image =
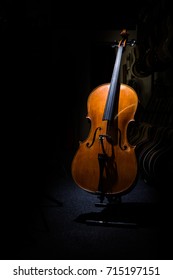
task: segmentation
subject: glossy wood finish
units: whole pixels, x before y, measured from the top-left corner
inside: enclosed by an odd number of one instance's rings
[[[72,176],[77,185],[83,189],[90,192],[95,193],[102,192],[105,194],[120,194],[128,190],[133,184],[136,178],[138,169],[137,165],[137,161],[135,153],[135,146],[129,145],[127,137],[127,128],[130,122],[134,120],[134,116],[138,103],[138,98],[136,92],[130,87],[124,84],[120,84],[120,89],[117,104],[114,111],[114,117],[112,122],[103,119],[103,115],[109,90],[110,84],[106,84],[99,86],[90,93],[87,104],[88,115],[87,116],[91,123],[91,128],[87,139],[82,142],[80,142],[79,147],[72,161]],[[102,160],[98,160],[100,156]]]

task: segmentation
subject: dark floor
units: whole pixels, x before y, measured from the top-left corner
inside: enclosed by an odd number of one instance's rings
[[[43,187],[38,178],[36,182],[27,192],[25,188],[27,184],[23,183],[23,190],[19,189],[21,194],[17,196],[16,191],[13,189],[14,197],[12,203],[6,199],[1,213],[5,220],[2,224],[1,230],[2,238],[1,259],[165,259],[172,258],[170,253],[172,235],[170,230],[171,224],[169,219],[171,215],[167,211],[160,201],[157,189],[148,185],[139,177],[137,184],[130,192],[121,198],[121,202],[117,202],[104,207],[99,207],[97,203],[101,202],[98,197],[79,188],[74,182],[69,171],[65,165],[59,166],[56,161],[49,165],[50,170],[47,173],[46,180],[47,184]],[[33,189],[39,185],[38,192]]]

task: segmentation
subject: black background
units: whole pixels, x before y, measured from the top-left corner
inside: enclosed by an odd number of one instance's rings
[[[86,112],[85,104],[89,93],[96,85],[109,80],[112,68],[112,52],[108,56],[109,66],[104,60],[99,60],[97,54],[93,52],[94,39],[93,34],[108,30],[135,29],[145,23],[145,16],[150,18],[150,11],[156,10],[158,1],[130,1],[126,3],[115,3],[106,1],[106,3],[84,1],[75,3],[70,1],[64,4],[56,1],[27,1],[20,7],[7,1],[1,5],[1,56],[1,119],[2,129],[1,136],[2,140],[1,147],[2,156],[1,209],[2,234],[4,239],[11,238],[10,232],[12,225],[17,227],[27,223],[27,217],[31,214],[28,210],[28,205],[33,204],[45,187],[45,183],[49,180],[51,167],[50,160],[57,160],[61,169],[62,157],[67,163],[67,168],[69,173],[72,157],[78,146],[78,140],[84,136],[81,130],[81,117],[83,121]],[[87,82],[82,83],[85,78],[85,59],[90,61],[91,68],[90,73],[90,83],[87,87]],[[146,25],[145,34],[152,28],[152,20],[150,25]],[[170,7],[165,4],[167,14]],[[107,71],[103,74],[102,70],[106,66]],[[168,193],[164,196],[164,203]],[[77,35],[73,36],[74,29]]]

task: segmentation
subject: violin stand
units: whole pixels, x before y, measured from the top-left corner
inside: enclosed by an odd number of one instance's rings
[[[123,204],[120,196],[116,197],[110,197],[106,199],[108,199],[108,203],[103,203],[104,199],[103,195],[100,195],[100,203],[95,203],[96,208],[97,207],[104,207],[103,211],[94,213],[90,213],[90,217],[89,215],[85,220],[85,223],[89,225],[93,225],[93,224],[97,225],[108,226],[119,226],[136,227],[137,223],[134,219],[134,215],[127,210],[129,210],[127,206],[128,205]]]

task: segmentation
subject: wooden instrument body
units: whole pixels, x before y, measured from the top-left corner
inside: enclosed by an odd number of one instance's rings
[[[91,122],[91,126],[88,138],[79,144],[79,148],[74,157],[72,163],[72,175],[74,180],[78,186],[87,191],[94,193],[102,192],[106,195],[119,194],[126,192],[133,184],[137,176],[137,161],[135,151],[135,146],[129,145],[127,137],[127,129],[129,122],[134,121],[134,116],[138,103],[138,98],[136,93],[130,86],[123,84],[120,85],[117,107],[115,106],[113,121],[103,120],[103,115],[109,90],[110,84],[104,84],[97,87],[90,93],[87,104],[87,110],[88,114],[87,117]]]

